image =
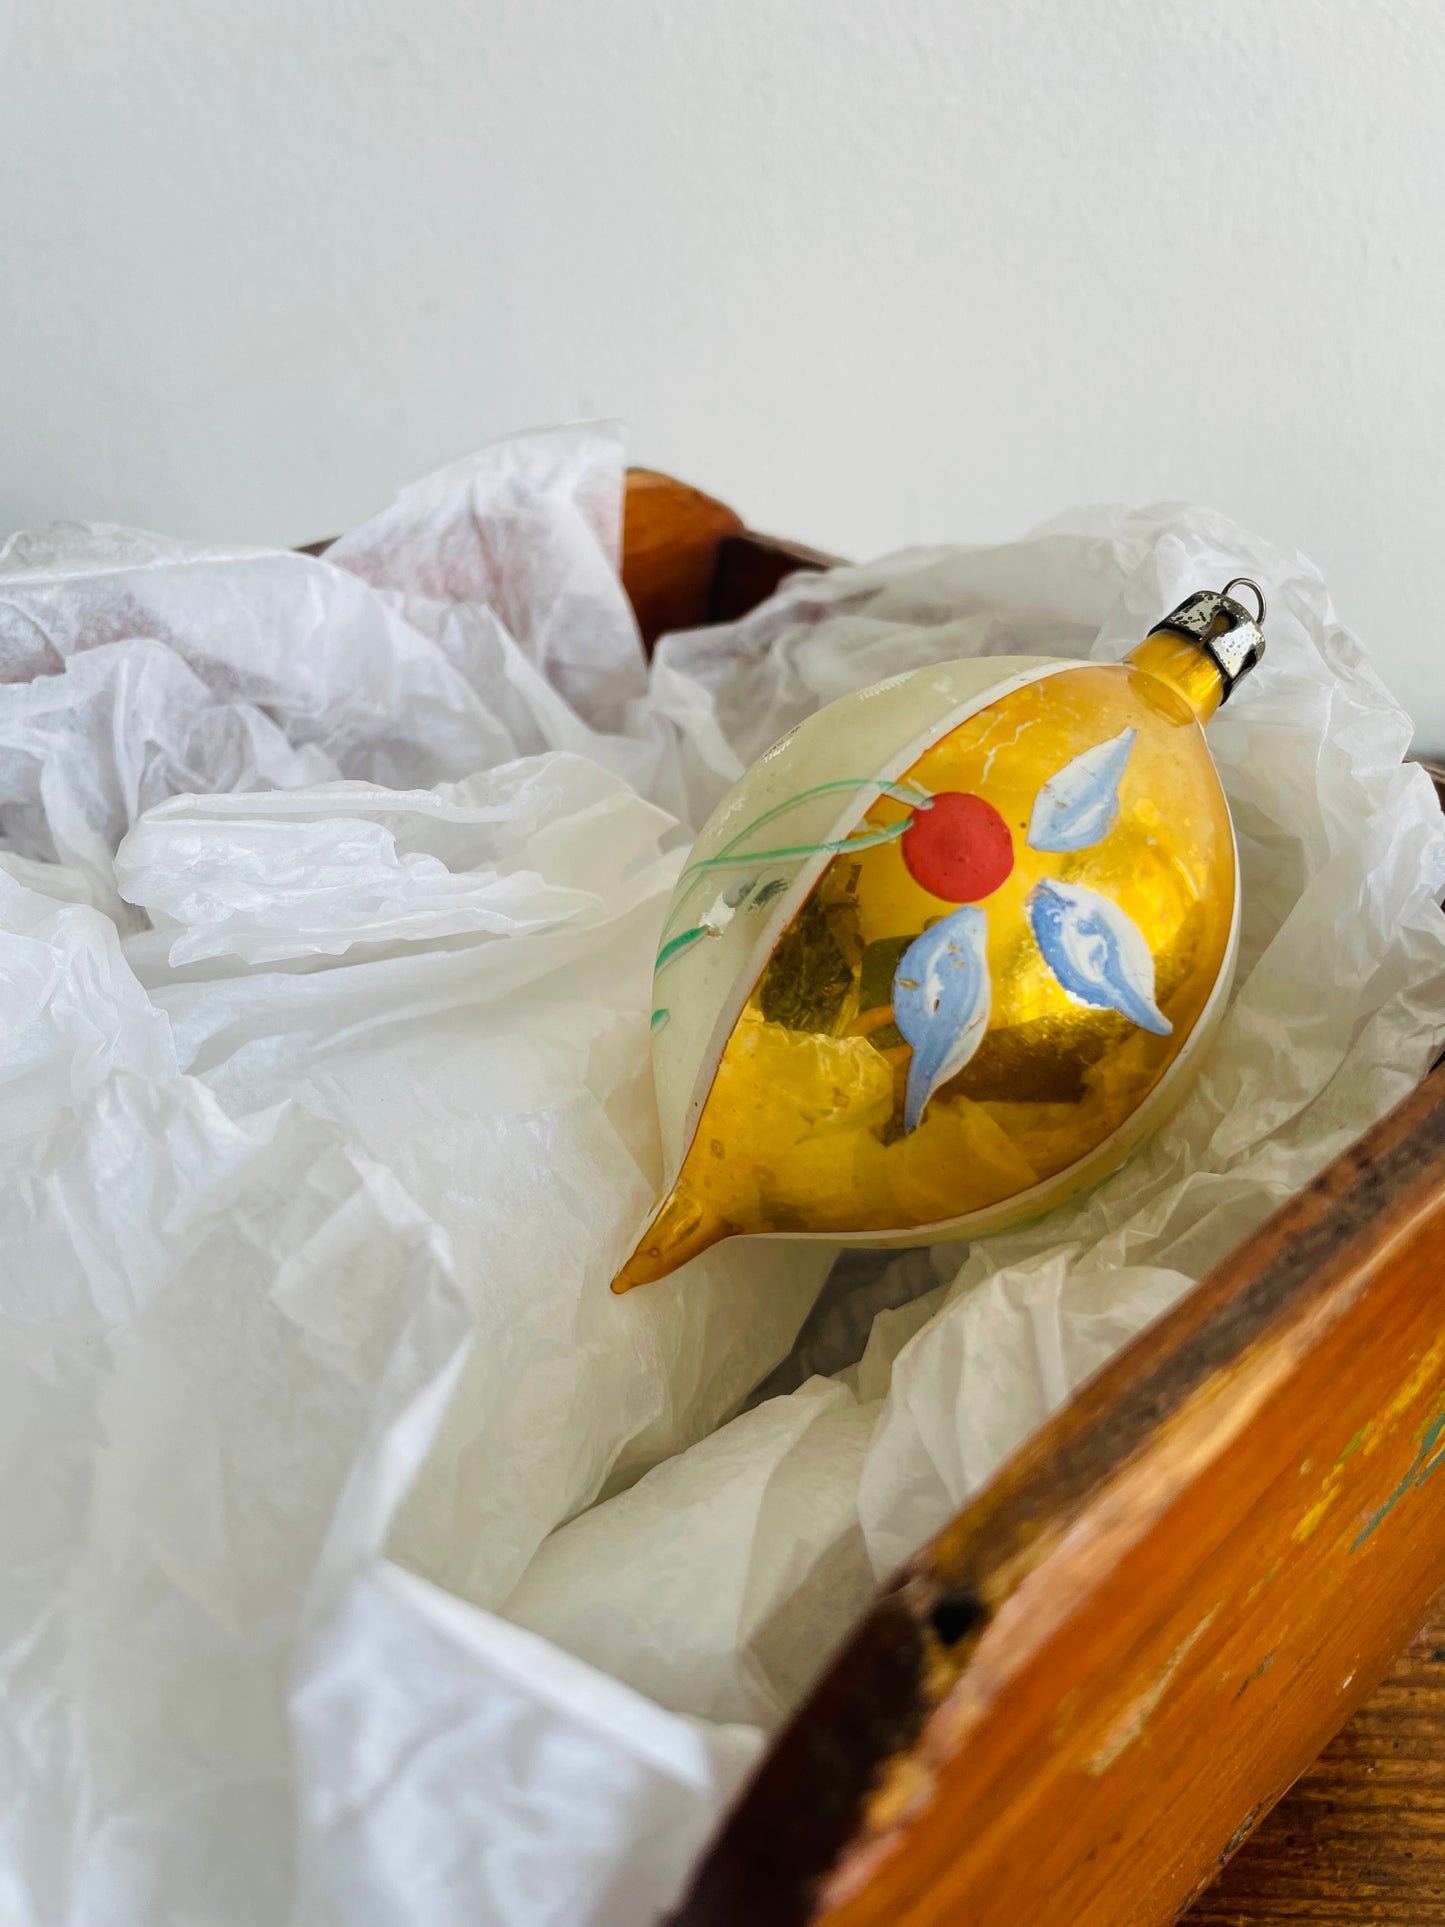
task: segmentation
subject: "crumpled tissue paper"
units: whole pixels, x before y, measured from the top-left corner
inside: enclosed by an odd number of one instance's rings
[[[993,550],[933,550],[795,583],[740,625],[667,639],[649,672],[616,573],[624,458],[612,428],[523,436],[425,479],[323,557],[189,546],[121,529],[63,527],[12,538],[0,558],[0,1646],[0,1918],[23,1927],[416,1927],[638,1927],[662,1911],[763,1743],[887,1569],[939,1524],[1067,1392],[1409,1087],[1445,1033],[1445,832],[1424,774],[1401,764],[1410,726],[1337,622],[1316,573],[1200,510],[1094,511]],[[829,696],[946,656],[1026,650],[1115,657],[1185,591],[1245,571],[1268,583],[1270,656],[1210,731],[1240,832],[1245,922],[1239,990],[1187,1107],[1120,1175],[1039,1225],[975,1246],[844,1263],[804,1328],[832,1256],[817,1246],[735,1242],[621,1301],[606,1286],[659,1176],[646,1050],[655,933],[690,834],[747,761]]]

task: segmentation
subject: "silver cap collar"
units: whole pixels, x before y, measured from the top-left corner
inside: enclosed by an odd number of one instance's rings
[[[1258,584],[1247,578],[1235,578],[1219,591],[1199,591],[1190,596],[1151,629],[1150,634],[1171,633],[1180,635],[1202,647],[1219,669],[1223,684],[1222,701],[1227,700],[1237,683],[1257,665],[1265,653],[1266,643],[1262,627],[1266,612],[1265,597]],[[1254,617],[1230,592],[1241,587],[1251,590],[1259,605]]]

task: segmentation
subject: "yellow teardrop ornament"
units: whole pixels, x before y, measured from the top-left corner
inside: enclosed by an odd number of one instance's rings
[[[653,1061],[669,1186],[612,1289],[658,1280],[724,1237],[748,1233],[887,1247],[977,1236],[1035,1216],[1112,1171],[1180,1102],[1228,997],[1239,923],[1233,826],[1201,726],[1264,652],[1262,594],[1257,619],[1229,594],[1236,584],[1185,601],[1121,664],[1032,658],[958,661],[904,675],[830,704],[774,746],[724,799],[695,844],[665,921],[654,978]]]

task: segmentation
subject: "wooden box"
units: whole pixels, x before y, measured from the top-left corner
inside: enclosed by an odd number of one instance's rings
[[[1438,1071],[1085,1387],[886,1588],[769,1755],[698,1871],[675,1927],[944,1927],[1156,1927],[1177,1917],[1381,1677],[1445,1577],[1445,1377],[1445,1069]],[[748,534],[731,510],[664,477],[639,471],[629,480],[624,576],[645,635],[740,616],[794,569],[827,566],[827,558]]]

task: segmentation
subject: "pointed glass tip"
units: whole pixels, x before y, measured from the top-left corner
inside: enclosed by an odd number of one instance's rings
[[[736,1227],[710,1213],[675,1187],[658,1209],[627,1260],[612,1281],[611,1291],[619,1295],[636,1287],[661,1280],[715,1244],[736,1233]]]

